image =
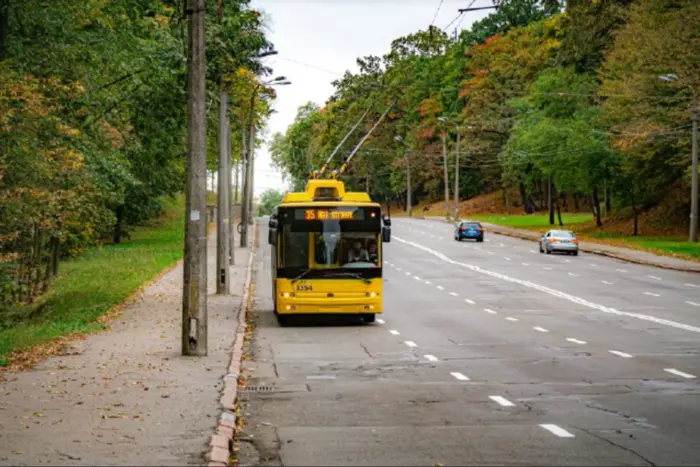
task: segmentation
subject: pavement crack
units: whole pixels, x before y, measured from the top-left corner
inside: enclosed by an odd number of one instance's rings
[[[368,358],[374,358],[373,356],[368,349],[364,344],[360,343],[360,345],[363,349],[365,353],[370,357]]]
[[[279,374],[277,364],[276,362],[273,362],[273,370],[276,377],[279,378]]]
[[[656,464],[645,457],[639,453],[632,449],[622,445],[614,441],[599,435],[591,430],[584,429],[578,428],[584,432],[595,438],[605,442],[615,447],[623,450],[632,454],[636,456],[640,459],[648,464],[649,466],[656,467]]]

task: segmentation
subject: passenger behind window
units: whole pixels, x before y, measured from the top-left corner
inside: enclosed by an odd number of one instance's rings
[[[375,264],[378,264],[378,253],[377,246],[376,242],[372,241],[369,245],[369,249],[368,254],[369,260]]]
[[[369,262],[369,255],[367,251],[363,247],[361,241],[357,240],[353,242],[353,248],[349,251],[348,258],[348,262],[352,263],[353,262]]]

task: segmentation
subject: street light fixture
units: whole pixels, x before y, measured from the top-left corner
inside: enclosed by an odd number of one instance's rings
[[[689,240],[691,242],[697,242],[698,212],[698,149],[697,134],[698,130],[697,121],[697,96],[696,91],[693,87],[682,82],[675,73],[669,73],[664,75],[659,76],[658,79],[665,82],[677,82],[691,90],[692,98],[691,111],[692,133],[692,163],[691,186],[691,206]]]

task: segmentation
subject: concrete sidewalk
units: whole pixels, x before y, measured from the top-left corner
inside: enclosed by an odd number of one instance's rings
[[[206,465],[210,441],[218,426],[222,408],[220,401],[225,377],[230,371],[229,365],[247,284],[250,248],[235,250],[236,265],[232,267],[232,296],[215,296],[216,236],[213,232],[208,241],[209,336],[208,357],[182,357],[180,343],[183,269],[181,262],[128,304],[117,318],[111,322],[107,331],[76,341],[59,356],[50,358],[31,371],[5,375],[8,381],[0,385],[0,465]]]
[[[643,251],[608,245],[589,242],[581,241],[579,247],[581,251],[610,257],[634,263],[645,265],[686,272],[700,272],[700,263],[666,256],[657,255]],[[527,240],[538,241],[541,235],[540,233],[532,231],[501,226],[488,223],[480,222],[489,232],[498,234]],[[438,222],[446,222],[443,218],[439,217],[425,216],[423,219]]]

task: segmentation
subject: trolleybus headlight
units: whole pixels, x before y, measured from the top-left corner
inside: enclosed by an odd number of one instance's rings
[[[284,298],[295,297],[295,293],[293,292],[291,293],[286,292],[279,294]]]
[[[287,311],[293,311],[295,310],[295,306],[293,305],[287,305],[286,308]]]
[[[377,292],[367,292],[366,295],[366,297],[369,297],[374,298],[378,296]]]

